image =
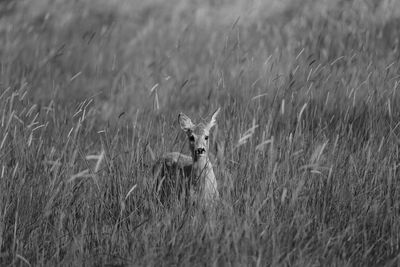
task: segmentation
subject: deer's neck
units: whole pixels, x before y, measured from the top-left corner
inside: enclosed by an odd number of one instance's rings
[[[195,173],[198,177],[204,177],[204,176],[208,171],[212,170],[212,166],[208,156],[202,156],[204,157],[193,158],[193,169]]]
[[[214,199],[218,198],[219,196],[217,188],[217,183],[213,169],[213,167],[207,155],[206,157],[200,157],[195,160],[193,157],[193,171],[194,177],[198,182],[203,192],[205,200]]]

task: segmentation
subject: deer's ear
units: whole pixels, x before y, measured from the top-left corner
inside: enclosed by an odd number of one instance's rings
[[[218,108],[213,114],[211,119],[207,126],[207,129],[210,130],[211,130],[211,128],[215,126],[217,123],[216,119],[220,111],[220,108]]]
[[[187,132],[188,130],[192,130],[194,127],[195,126],[191,120],[188,116],[182,113],[181,112],[178,116],[178,120],[182,129],[183,130]]]

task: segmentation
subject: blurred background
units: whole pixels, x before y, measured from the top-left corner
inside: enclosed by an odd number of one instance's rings
[[[46,103],[51,99],[64,106],[88,98],[94,98],[99,117],[104,120],[112,119],[120,114],[133,115],[137,110],[176,111],[175,109],[208,110],[211,106],[221,105],[231,97],[252,97],[262,94],[282,85],[283,79],[297,67],[304,56],[304,65],[315,59],[322,63],[332,61],[341,56],[351,56],[356,53],[365,55],[367,64],[375,57],[387,63],[387,58],[398,58],[399,42],[397,33],[400,26],[400,2],[393,0],[376,1],[372,0],[305,0],[301,1],[289,0],[217,0],[199,1],[173,0],[169,1],[153,0],[144,1],[130,0],[41,0],[29,1],[1,0],[0,5],[0,28],[1,88],[24,86],[29,88],[30,97],[36,102]]]

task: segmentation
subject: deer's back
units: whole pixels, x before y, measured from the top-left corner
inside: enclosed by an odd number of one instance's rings
[[[153,175],[156,180],[156,192],[161,202],[164,203],[173,195],[176,195],[179,199],[182,194],[187,194],[189,186],[193,163],[192,157],[176,152],[171,152],[163,155],[156,163],[153,168]]]

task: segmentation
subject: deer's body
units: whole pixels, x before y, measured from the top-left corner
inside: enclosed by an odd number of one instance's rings
[[[162,158],[157,162],[153,169],[153,175],[157,177],[159,181],[157,184],[157,192],[159,193],[162,204],[174,193],[179,196],[184,193],[186,197],[199,197],[207,203],[209,203],[219,199],[218,184],[213,169],[212,161],[208,152],[209,147],[208,142],[209,131],[216,123],[216,117],[219,111],[219,108],[212,117],[211,121],[207,125],[201,124],[195,125],[191,122],[190,118],[183,114],[179,114],[179,120],[181,127],[186,133],[189,139],[189,144],[191,153],[191,157],[177,152],[172,152],[164,154]]]
[[[156,163],[153,168],[153,176],[157,179],[156,188],[156,192],[160,200],[163,204],[169,200],[173,194],[179,198],[180,198],[182,194],[187,195],[190,189],[189,178],[191,177],[192,169],[193,162],[191,157],[177,152],[171,152],[163,155]]]

